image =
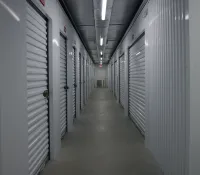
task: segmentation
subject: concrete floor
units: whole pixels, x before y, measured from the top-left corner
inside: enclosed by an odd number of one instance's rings
[[[62,143],[62,148],[60,156],[57,161],[49,163],[42,174],[45,175],[161,175],[158,166],[148,150],[144,147],[144,139],[140,134],[132,122],[128,118],[124,117],[124,111],[116,101],[109,90],[105,89],[96,89],[93,93],[80,117],[75,124],[75,131],[66,135]]]

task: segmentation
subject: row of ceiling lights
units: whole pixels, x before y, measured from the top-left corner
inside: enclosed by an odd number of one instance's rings
[[[104,20],[105,20],[106,16],[107,2],[107,0],[102,0],[102,4],[101,15],[101,19]],[[101,55],[100,60],[100,65],[102,65],[102,61],[103,57],[102,59],[103,55],[103,51],[100,51],[100,57]],[[104,38],[102,37],[100,37],[100,46],[103,46]]]

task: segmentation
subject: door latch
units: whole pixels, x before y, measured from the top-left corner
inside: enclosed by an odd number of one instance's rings
[[[50,97],[49,96],[49,92],[50,91],[46,90],[43,92],[43,96],[46,98]]]
[[[64,89],[67,90],[69,89],[69,86],[64,86]]]

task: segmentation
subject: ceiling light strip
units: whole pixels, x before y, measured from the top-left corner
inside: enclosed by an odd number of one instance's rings
[[[107,0],[102,0],[102,7],[101,16],[102,20],[105,20],[106,14],[107,4]]]

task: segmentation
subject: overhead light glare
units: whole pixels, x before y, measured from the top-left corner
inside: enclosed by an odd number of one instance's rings
[[[102,20],[105,20],[106,14],[107,4],[107,0],[102,0],[102,7],[101,16]]]
[[[140,52],[139,52],[135,54],[137,55],[135,56],[137,56],[142,53]]]
[[[55,39],[53,39],[53,43],[59,47],[59,44],[57,40]]]
[[[102,57],[100,59],[102,62]]]
[[[3,8],[7,10],[14,19],[19,22],[20,20],[19,16],[17,16],[17,14],[5,3],[1,0],[0,0],[0,4]]]
[[[100,41],[100,45],[103,46],[103,38],[101,36]]]
[[[103,55],[103,52],[101,50],[100,54]]]

